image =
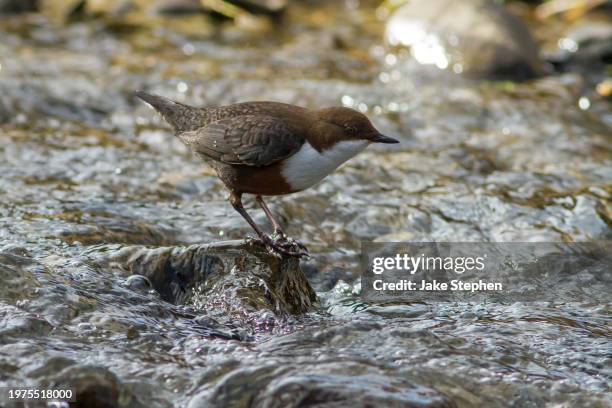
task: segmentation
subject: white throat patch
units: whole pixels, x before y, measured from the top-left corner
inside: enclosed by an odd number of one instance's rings
[[[295,191],[300,191],[310,187],[317,183],[332,172],[342,164],[366,148],[369,142],[363,140],[340,141],[332,147],[320,153],[306,141],[298,152],[286,160],[283,167],[282,174],[285,179]]]

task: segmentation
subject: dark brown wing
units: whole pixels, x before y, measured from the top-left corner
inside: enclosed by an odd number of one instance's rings
[[[217,121],[195,131],[180,133],[178,136],[197,153],[227,164],[242,165],[257,167],[267,166],[290,156],[297,152],[305,141],[301,133],[282,120],[269,115],[242,115]]]

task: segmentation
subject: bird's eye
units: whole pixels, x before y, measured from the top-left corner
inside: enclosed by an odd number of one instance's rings
[[[345,124],[344,127],[345,131],[347,131],[349,133],[355,133],[357,130],[358,129],[354,126],[347,124]]]

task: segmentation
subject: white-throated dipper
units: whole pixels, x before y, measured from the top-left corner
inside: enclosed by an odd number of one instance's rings
[[[226,106],[198,108],[186,105],[166,98],[138,91],[134,94],[155,108],[173,128],[177,137],[193,151],[212,165],[219,177],[230,191],[229,200],[232,205],[252,227],[266,246],[279,253],[294,256],[302,256],[303,252],[294,250],[294,243],[289,241],[261,196],[288,194],[304,190],[316,184],[371,143],[399,143],[394,139],[383,135],[377,131],[366,116],[350,108],[336,107],[313,110],[284,103],[259,101],[239,103]],[[243,207],[241,197],[244,193],[253,194],[273,226],[275,239],[265,234],[256,224]]]

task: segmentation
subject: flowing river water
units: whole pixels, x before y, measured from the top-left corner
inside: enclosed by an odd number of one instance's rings
[[[373,10],[328,4],[315,8],[293,7],[280,29],[266,25],[257,30],[214,24],[167,23],[148,27],[90,21],[57,26],[33,14],[2,21],[0,36],[0,384],[17,386],[90,382],[112,407],[229,406],[524,407],[609,407],[611,378],[610,303],[593,300],[507,304],[366,302],[359,295],[360,241],[591,241],[611,239],[612,154],[610,102],[583,98],[585,78],[577,73],[552,74],[526,83],[475,81],[423,70],[383,46],[383,24],[375,19]],[[303,316],[283,317],[261,312],[248,325],[241,320],[220,323],[216,335],[205,329],[207,312],[194,305],[171,304],[152,291],[131,284],[124,273],[96,262],[129,245],[168,246],[244,238],[250,228],[226,201],[226,191],[209,167],[187,151],[152,110],[131,95],[138,88],[196,105],[217,105],[249,100],[274,100],[314,107],[343,104],[364,111],[382,132],[401,140],[401,144],[367,149],[317,186],[302,193],[270,200],[271,209],[282,219],[289,234],[305,243],[313,256],[301,265],[319,297],[320,308]],[[247,198],[249,209],[262,224],[266,219]]]

